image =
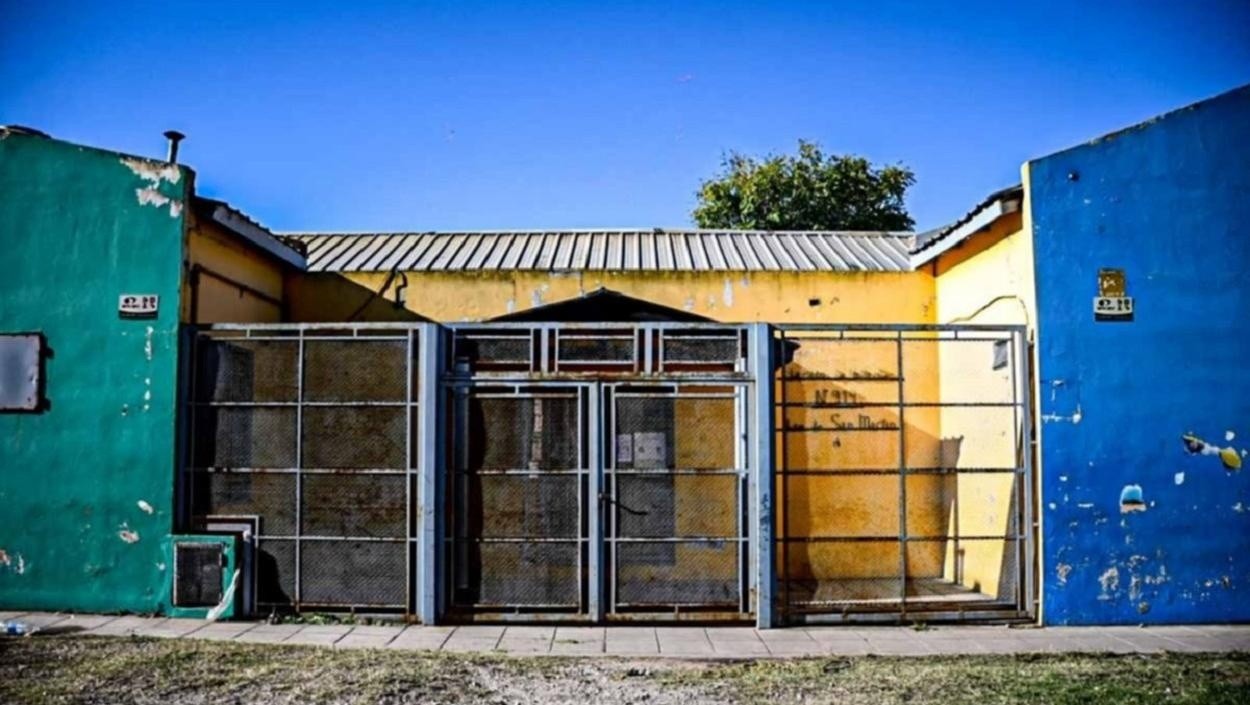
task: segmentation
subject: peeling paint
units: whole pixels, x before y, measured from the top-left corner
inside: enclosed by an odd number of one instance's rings
[[[724,281],[722,296],[722,303],[727,307],[732,307],[734,302],[734,290],[732,280],[727,277]]]
[[[1120,513],[1142,512],[1146,511],[1147,506],[1144,500],[1142,486],[1135,484],[1128,484],[1122,490],[1120,496]]]
[[[1230,430],[1226,430],[1224,438],[1226,442],[1231,442],[1235,439],[1236,435],[1234,431]]]
[[[118,537],[124,542],[131,544],[137,543],[140,539],[139,533],[131,529],[124,522],[117,533]]]
[[[1062,422],[1069,422],[1073,424],[1080,424],[1083,418],[1082,406],[1078,403],[1076,409],[1073,414],[1069,415],[1051,414],[1043,414],[1041,417],[1042,421],[1047,423]]]
[[[1242,460],[1246,454],[1246,450],[1239,451],[1231,446],[1221,448],[1200,438],[1193,433],[1191,432],[1182,435],[1182,440],[1186,451],[1192,455],[1218,456],[1227,471],[1238,471],[1242,465]],[[1226,438],[1233,432],[1227,431]]]
[[[1119,590],[1119,572],[1118,568],[1112,566],[1098,577],[1102,593],[1098,598],[1105,600],[1111,599],[1113,593]]]
[[[1072,565],[1061,563],[1056,566],[1056,574],[1060,585],[1066,585],[1068,577],[1072,570]]]
[[[139,509],[148,514],[154,514],[154,509],[151,504],[144,500],[138,500],[137,505]]]
[[[153,338],[155,330],[153,326],[147,326],[145,332],[144,352],[146,360],[150,362],[153,360],[153,354],[154,350],[153,345]],[[148,381],[150,384],[150,379]]]
[[[542,284],[542,285],[531,291],[531,305],[536,308],[543,305],[545,296],[550,287],[549,284]]]
[[[127,157],[120,159],[121,163],[142,179],[156,185],[166,182],[176,184],[180,181],[181,172],[176,164]]]
[[[1174,483],[1178,486],[1183,484],[1185,480],[1185,472],[1177,472],[1174,476]]]

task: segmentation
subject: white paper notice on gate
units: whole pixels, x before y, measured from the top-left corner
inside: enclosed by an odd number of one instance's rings
[[[632,434],[626,433],[616,435],[616,462],[618,466],[631,465],[633,462],[633,438]]]
[[[634,467],[641,469],[655,469],[667,467],[667,450],[666,435],[662,432],[640,432],[635,434],[634,445]]]

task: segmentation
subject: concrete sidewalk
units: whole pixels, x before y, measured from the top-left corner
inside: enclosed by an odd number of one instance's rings
[[[620,626],[596,627],[479,625],[465,626],[381,626],[270,624],[262,622],[206,622],[201,620],[151,617],[0,612],[0,621],[16,619],[38,633],[108,636],[136,636],[258,643],[312,645],[339,648],[380,648],[487,654],[699,658],[761,658],[880,655],[917,656],[1034,653],[1133,653],[1250,651],[1250,625],[1216,625],[1208,626],[1013,628],[1001,626],[948,626],[917,630],[905,627],[800,627],[762,631],[747,627]]]

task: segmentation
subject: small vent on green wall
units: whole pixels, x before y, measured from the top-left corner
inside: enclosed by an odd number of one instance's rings
[[[216,605],[221,601],[223,593],[223,565],[225,561],[224,546],[216,543],[188,543],[175,543],[175,567],[173,604],[178,607],[210,607]]]

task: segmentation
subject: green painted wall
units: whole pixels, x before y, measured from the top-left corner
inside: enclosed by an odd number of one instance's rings
[[[175,458],[175,424],[178,311],[184,232],[183,205],[191,191],[192,172],[184,168],[32,136],[0,132],[0,239],[5,257],[0,279],[0,332],[41,331],[52,354],[45,360],[47,409],[37,414],[0,414],[0,607],[102,611],[158,612],[168,600]],[[118,296],[126,292],[160,295],[159,317],[147,320],[123,320],[117,315]]]

